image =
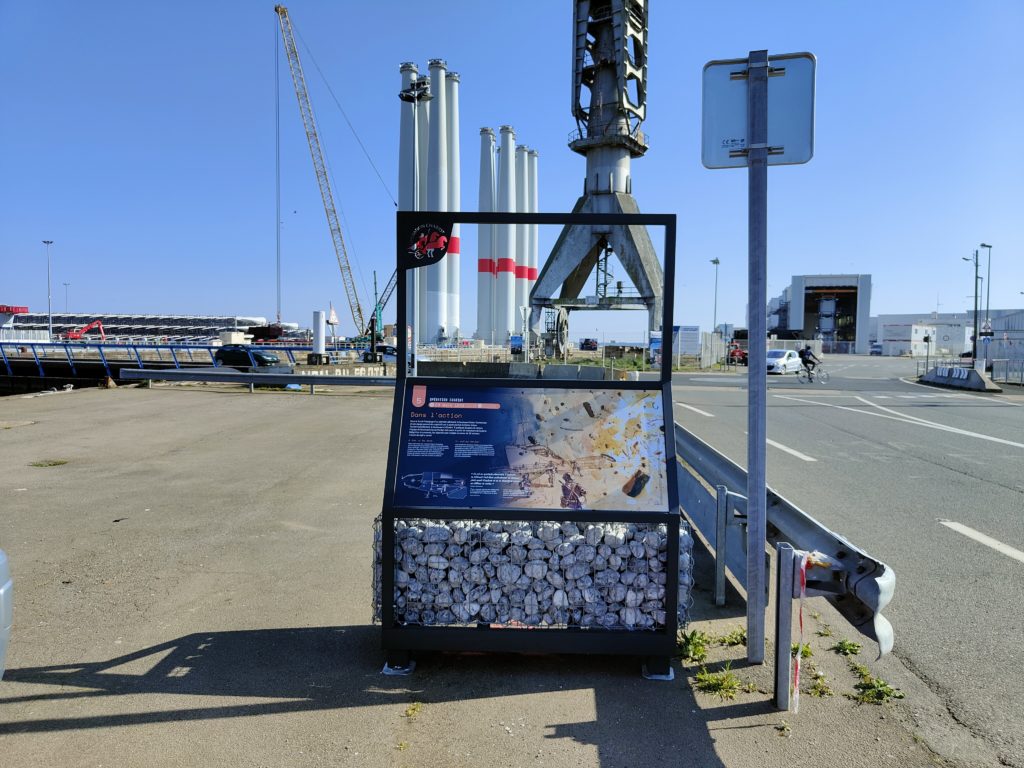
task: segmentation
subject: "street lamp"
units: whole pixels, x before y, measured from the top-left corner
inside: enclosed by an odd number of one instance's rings
[[[720,261],[717,257],[710,260],[710,263],[715,266],[715,281],[714,298],[713,321],[713,327],[712,329],[713,335],[717,333],[717,300],[718,278],[718,269]]]
[[[41,242],[46,246],[47,266],[47,282],[48,304],[48,326],[49,340],[52,341],[53,334],[52,325],[52,306],[51,283],[51,271],[50,248],[54,241],[51,240],[44,240]]]
[[[972,342],[972,366],[976,360],[977,354],[977,344],[979,331],[978,320],[978,284],[979,276],[978,272],[979,264],[979,258],[978,249],[973,252],[973,258],[961,257],[963,261],[973,262],[975,270],[974,287],[974,330]]]
[[[63,282],[65,289],[65,314],[69,313],[68,312],[68,289],[71,282]]]
[[[991,274],[991,252],[992,246],[989,244],[981,243],[979,247],[988,249],[987,271],[986,282],[986,298],[985,319],[987,324],[991,325],[990,307],[989,298],[990,300]]]

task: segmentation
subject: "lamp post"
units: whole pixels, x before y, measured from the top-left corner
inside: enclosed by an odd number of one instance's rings
[[[69,313],[68,312],[68,289],[71,282],[63,282],[65,289],[65,314]]]
[[[963,261],[973,262],[975,270],[974,285],[974,310],[973,314],[974,320],[974,331],[972,341],[972,367],[975,362],[977,355],[977,343],[979,331],[978,318],[978,284],[979,276],[978,272],[979,264],[979,258],[978,249],[973,252],[973,258],[961,257]]]
[[[991,270],[991,252],[992,246],[989,244],[981,243],[979,247],[988,249],[987,271],[986,282],[986,294],[985,317],[985,323],[991,325],[990,306]]]
[[[715,281],[714,298],[713,321],[713,326],[712,331],[713,335],[717,333],[717,300],[718,278],[718,269],[720,261],[717,257],[710,260],[710,263],[715,266]]]
[[[43,244],[46,246],[47,266],[47,283],[48,305],[48,328],[49,340],[52,340],[53,333],[52,328],[52,305],[51,282],[51,271],[50,248],[54,241],[51,240],[42,240]]]

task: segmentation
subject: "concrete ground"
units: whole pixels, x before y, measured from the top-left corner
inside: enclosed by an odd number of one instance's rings
[[[167,385],[146,389],[89,390],[0,399],[0,427],[4,448],[0,474],[0,546],[8,552],[15,581],[15,626],[0,692],[0,764],[15,766],[566,766],[785,766],[800,763],[853,766],[989,765],[983,745],[967,743],[928,689],[891,657],[875,663],[868,643],[857,658],[907,696],[880,707],[850,701],[856,679],[843,658],[827,650],[839,638],[860,639],[822,599],[808,600],[805,615],[811,659],[835,694],[821,699],[804,694],[799,714],[776,712],[771,703],[772,666],[747,667],[745,647],[711,643],[707,668],[715,671],[727,659],[745,687],[731,701],[694,690],[697,666],[676,662],[674,683],[644,681],[635,658],[426,654],[411,677],[383,677],[378,627],[371,624],[371,525],[381,506],[392,400],[391,390],[333,389],[315,396],[196,385]],[[744,624],[745,607],[734,591],[726,608],[713,607],[709,556],[698,556],[693,628],[717,638]]]

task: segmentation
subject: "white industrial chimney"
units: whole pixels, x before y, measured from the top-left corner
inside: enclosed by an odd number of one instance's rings
[[[493,238],[492,225],[478,225],[477,337],[488,343],[493,343],[492,335],[495,298],[495,264],[492,244]],[[478,210],[482,213],[495,211],[495,137],[493,129],[484,127],[480,129],[480,165]]]
[[[528,302],[528,282],[527,278],[528,264],[529,229],[527,224],[516,224],[516,260],[514,317],[516,321],[515,327],[519,327],[520,307],[526,306]],[[515,211],[522,213],[528,210],[529,185],[528,180],[528,148],[522,144],[516,147],[515,162],[516,202]]]
[[[460,177],[461,171],[459,125],[459,74],[450,71],[446,76],[447,90],[447,118],[446,135],[447,157],[447,211],[461,211],[461,186]],[[460,335],[460,224],[454,223],[443,263],[446,269],[447,296],[445,329],[448,335],[453,339]]]
[[[430,107],[430,126],[426,209],[432,211],[446,211],[448,197],[447,162],[447,135],[446,62],[442,59],[430,59],[429,66],[433,86]],[[426,321],[421,338],[426,343],[436,342],[447,333],[447,266],[443,261],[426,267],[427,304]]]
[[[496,240],[497,247],[495,252],[496,268],[494,339],[496,344],[504,344],[515,325],[515,310],[516,225],[497,225]],[[515,211],[516,192],[514,160],[515,156],[515,133],[511,126],[505,125],[500,127],[500,167],[497,191],[498,203],[497,208],[499,212],[511,213]]]

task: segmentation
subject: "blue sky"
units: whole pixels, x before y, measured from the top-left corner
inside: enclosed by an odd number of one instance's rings
[[[704,63],[765,47],[773,54],[810,50],[817,58],[815,156],[807,165],[773,168],[769,175],[768,295],[781,291],[794,273],[870,273],[873,277],[872,313],[961,311],[971,306],[973,268],[964,261],[982,241],[993,244],[991,307],[1024,307],[1024,215],[1020,214],[1024,160],[1017,146],[1024,113],[1017,54],[1024,29],[1024,4],[1016,0],[954,2],[834,2],[730,3],[653,1],[649,42],[648,155],[633,163],[633,191],[643,212],[678,214],[676,322],[711,328],[714,297],[713,257],[720,258],[717,320],[742,324],[746,305],[746,171],[704,169],[700,164],[701,72]],[[44,238],[53,240],[53,306],[64,308],[65,282],[71,311],[275,315],[274,50],[278,31],[272,2],[15,2],[1,1],[0,302],[47,309]],[[385,282],[394,265],[392,194],[396,195],[400,62],[442,57],[461,75],[462,209],[475,209],[479,127],[513,124],[520,142],[540,150],[540,208],[545,211],[570,211],[581,187],[585,161],[565,147],[571,129],[571,3],[554,0],[523,0],[517,3],[292,0],[287,6],[306,47],[299,45],[364,305],[372,304],[372,271]],[[281,68],[283,317],[304,324],[331,300],[345,321],[344,294],[287,69]],[[312,53],[390,190],[384,190],[307,53]],[[466,285],[475,285],[475,247],[465,243]],[[581,320],[573,335],[586,335],[596,320]],[[468,299],[462,327],[476,326]]]

